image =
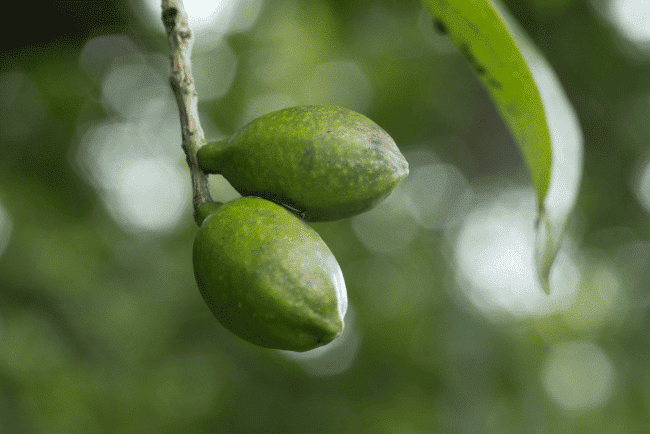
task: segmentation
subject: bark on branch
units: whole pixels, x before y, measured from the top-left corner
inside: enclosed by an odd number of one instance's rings
[[[213,202],[210,194],[207,175],[199,169],[196,155],[199,148],[205,144],[205,137],[200,122],[198,108],[198,97],[192,72],[191,55],[194,38],[188,23],[187,16],[181,0],[162,0],[162,19],[168,38],[170,52],[171,70],[170,83],[178,105],[182,132],[182,147],[185,153],[190,172],[193,192],[193,204],[195,221],[199,224],[198,207],[205,202]]]

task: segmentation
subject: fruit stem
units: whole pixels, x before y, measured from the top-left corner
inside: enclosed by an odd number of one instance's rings
[[[182,0],[162,0],[162,20],[167,33],[170,50],[171,71],[170,83],[178,105],[182,134],[182,149],[184,150],[191,177],[193,196],[194,219],[200,226],[201,220],[198,210],[200,205],[213,201],[209,190],[208,177],[199,167],[197,159],[197,152],[206,142],[204,133],[200,123],[198,107],[198,97],[192,72],[191,59],[191,53],[194,40],[192,32],[188,25],[187,15],[184,9]]]
[[[199,166],[204,173],[213,174],[219,173],[222,158],[224,149],[227,146],[229,139],[224,139],[217,142],[211,142],[202,147],[197,154],[197,159]]]

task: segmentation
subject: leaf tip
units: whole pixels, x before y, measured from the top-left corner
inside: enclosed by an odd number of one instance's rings
[[[550,222],[543,207],[539,212],[536,223],[535,258],[535,266],[541,288],[547,295],[550,294],[550,271],[558,251],[558,244],[554,239],[551,232]]]
[[[540,285],[543,291],[546,295],[550,295],[550,282],[548,278],[546,277],[540,276]]]

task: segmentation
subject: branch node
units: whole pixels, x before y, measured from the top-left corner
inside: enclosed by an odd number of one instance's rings
[[[177,17],[179,13],[178,9],[174,8],[168,8],[163,10],[162,17],[163,23],[167,33],[169,35],[175,26],[176,21],[176,17]]]

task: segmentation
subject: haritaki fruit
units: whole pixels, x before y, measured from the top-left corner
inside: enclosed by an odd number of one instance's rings
[[[204,145],[198,153],[199,166],[207,173],[220,173],[243,196],[258,196],[289,207],[307,221],[333,221],[365,212],[380,203],[408,174],[408,164],[391,137],[380,127],[365,116],[344,108],[329,106],[298,106],[277,111],[261,116],[243,127],[229,139]]]
[[[210,203],[202,205],[198,214],[205,216],[196,236],[193,248],[193,261],[196,280],[203,298],[219,322],[228,330],[249,342],[263,347],[296,351],[306,351],[329,343],[342,332],[344,315],[347,309],[347,294],[341,269],[328,247],[316,232],[300,219],[281,206],[261,198],[243,197],[221,205]]]

